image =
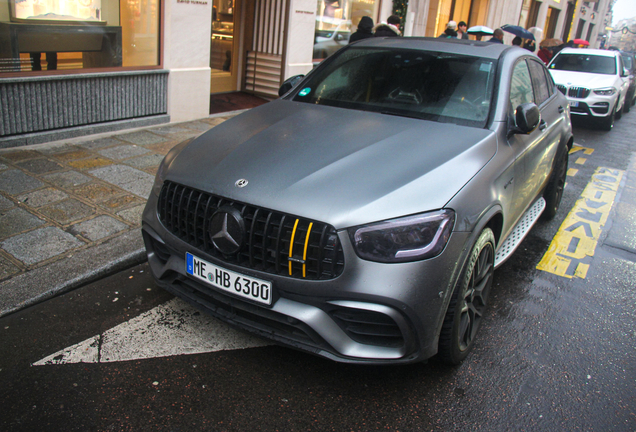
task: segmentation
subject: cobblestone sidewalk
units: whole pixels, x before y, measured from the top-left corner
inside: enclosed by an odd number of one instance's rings
[[[151,189],[155,173],[163,157],[173,146],[190,137],[198,135],[233,116],[236,112],[185,123],[158,126],[99,137],[86,137],[14,149],[0,150],[0,316],[61,292],[71,289],[94,277],[144,260],[140,229],[140,216]]]

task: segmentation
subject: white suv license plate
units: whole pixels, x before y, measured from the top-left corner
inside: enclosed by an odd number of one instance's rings
[[[570,108],[571,107],[577,107],[579,106],[579,102],[577,101],[569,101]]]
[[[272,283],[231,271],[215,265],[186,252],[186,273],[217,288],[232,294],[269,306],[272,302]]]

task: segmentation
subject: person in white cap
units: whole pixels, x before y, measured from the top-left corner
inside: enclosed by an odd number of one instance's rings
[[[441,38],[457,38],[458,34],[456,30],[457,28],[457,23],[454,21],[449,21],[446,26],[446,30],[438,37]]]

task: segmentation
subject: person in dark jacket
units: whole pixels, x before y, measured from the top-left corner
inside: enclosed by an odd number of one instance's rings
[[[502,29],[498,28],[494,30],[492,38],[487,41],[489,42],[499,43],[503,44],[504,33]]]
[[[457,25],[457,30],[458,36],[456,36],[460,39],[467,40],[469,39],[469,35],[467,33],[467,26],[466,22],[462,21],[460,21]]]
[[[397,15],[391,15],[387,20],[386,24],[382,23],[377,25],[374,30],[374,37],[394,37],[401,36],[401,33],[399,29],[400,19]]]
[[[454,21],[449,21],[446,26],[445,30],[442,34],[437,37],[440,38],[457,38],[458,34],[456,30],[457,28],[457,23]]]
[[[363,16],[358,24],[357,30],[351,35],[349,39],[349,43],[368,38],[372,38],[374,35],[372,30],[374,25],[372,18],[367,16]]]

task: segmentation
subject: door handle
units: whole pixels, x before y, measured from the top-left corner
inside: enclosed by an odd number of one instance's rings
[[[548,126],[546,122],[542,120],[539,125],[539,129],[542,131],[544,131],[547,127]]]
[[[564,108],[561,106],[558,107],[558,112],[561,113],[565,112],[564,111]]]

